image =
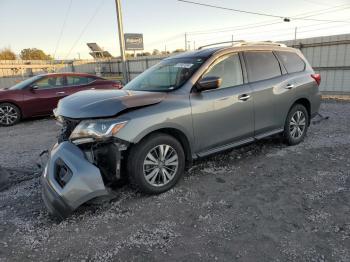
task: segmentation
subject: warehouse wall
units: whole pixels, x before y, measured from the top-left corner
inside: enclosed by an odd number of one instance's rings
[[[320,90],[326,93],[346,93],[350,92],[350,34],[343,35],[340,35],[321,37],[294,40],[283,42],[288,45],[300,49],[308,60],[317,73],[321,73],[322,80]]]

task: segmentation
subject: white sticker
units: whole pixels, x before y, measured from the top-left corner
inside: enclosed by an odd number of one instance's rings
[[[194,65],[193,64],[187,63],[176,63],[178,64],[174,65],[174,67],[183,68],[190,68]]]

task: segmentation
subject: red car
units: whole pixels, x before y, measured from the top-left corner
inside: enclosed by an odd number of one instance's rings
[[[35,76],[6,89],[0,89],[0,125],[5,126],[9,126],[17,123],[22,119],[37,116],[50,115],[60,99],[79,91],[93,89],[118,89],[122,88],[121,82],[112,81],[101,78],[94,75],[77,73],[54,73]]]

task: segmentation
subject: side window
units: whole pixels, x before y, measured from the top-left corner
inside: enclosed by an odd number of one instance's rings
[[[247,70],[249,81],[252,82],[273,78],[281,75],[281,71],[279,63],[272,51],[249,51],[244,53],[246,61],[247,66]]]
[[[89,83],[93,81],[93,79],[92,78],[77,76],[67,76],[67,81],[68,85],[72,86],[75,85],[84,85]]]
[[[212,76],[221,77],[222,81],[220,88],[225,88],[240,85],[244,84],[243,83],[243,78],[241,66],[240,61],[238,54],[231,54],[226,56],[225,56],[218,59],[215,63],[203,76],[204,77],[208,77]]]
[[[63,75],[63,77],[59,77],[55,76],[56,77],[45,77],[35,82],[34,85],[35,85],[39,88],[37,89],[44,89],[60,87],[64,86],[68,83],[66,83],[66,79]]]
[[[300,72],[305,70],[305,64],[303,60],[295,53],[283,51],[280,51],[276,52],[284,65],[287,71],[287,73],[293,73]]]

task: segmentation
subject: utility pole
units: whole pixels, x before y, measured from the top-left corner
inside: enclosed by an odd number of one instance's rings
[[[297,27],[295,27],[294,37],[295,43],[296,45],[297,35]]]
[[[187,33],[185,33],[185,51],[187,51]]]
[[[234,44],[234,37],[235,36],[231,35],[232,47]]]
[[[194,42],[193,40],[193,49],[196,50],[195,40]]]
[[[122,15],[121,4],[120,0],[115,0],[116,6],[117,19],[118,25],[119,41],[120,47],[120,51],[122,63],[123,79],[125,85],[128,81],[126,66],[125,47],[124,37],[123,26]]]

